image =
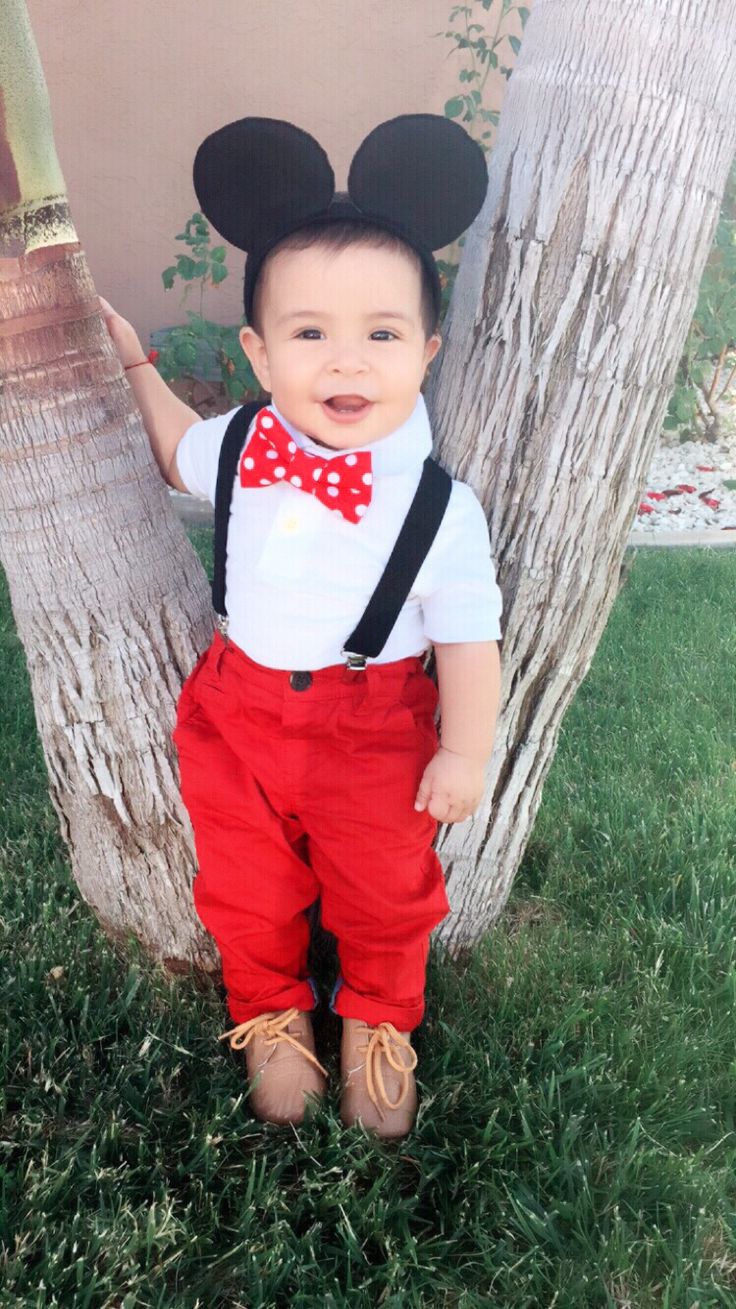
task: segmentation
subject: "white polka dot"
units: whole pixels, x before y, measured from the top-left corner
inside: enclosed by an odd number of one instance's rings
[[[367,473],[362,475],[362,480],[364,484],[368,485],[372,484],[372,473]]]
[[[352,466],[357,463],[357,456],[352,454],[345,457],[345,461],[346,465]]]
[[[367,506],[363,504],[358,504],[354,506],[355,514],[362,517],[366,513]]]
[[[262,478],[261,480],[260,478],[260,485],[262,486],[266,486],[271,484],[271,482],[267,479]]]
[[[261,424],[263,428],[270,429],[273,425],[273,417],[266,415],[261,418]]]
[[[339,493],[338,489],[333,486],[327,488],[329,496],[336,497]]]
[[[288,451],[293,454],[296,450],[296,444],[292,441],[288,441]]]
[[[246,457],[244,460],[244,467],[251,470],[254,466],[254,459],[251,457]]]
[[[313,477],[316,481],[319,479],[322,473],[322,468],[317,468],[313,470]]]
[[[340,479],[340,475],[335,472],[331,472],[327,474],[327,481],[331,483],[335,484],[339,483]]]
[[[302,480],[299,476],[295,475],[290,478],[290,483],[296,487],[302,487]]]
[[[285,476],[286,471],[284,467],[279,466],[274,469],[274,476],[277,478],[281,478]]]
[[[276,459],[278,456],[278,452],[272,449],[266,450],[266,457],[270,459]]]

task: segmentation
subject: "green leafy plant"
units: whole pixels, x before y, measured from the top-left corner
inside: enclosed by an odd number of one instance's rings
[[[177,276],[191,282],[193,278],[209,279],[214,286],[218,285],[229,275],[225,264],[226,250],[224,246],[209,248],[209,226],[201,213],[196,213],[188,220],[183,233],[177,234],[176,239],[185,241],[191,248],[191,256],[179,254],[175,264],[164,270],[162,279],[166,289],[171,289]],[[200,285],[200,309],[204,287],[203,281]],[[183,298],[185,300],[192,286],[186,286]]]
[[[510,0],[503,0],[498,10],[494,31],[487,30],[483,21],[470,21],[480,17],[480,11],[490,11],[495,0],[475,0],[474,4],[459,4],[454,6],[447,21],[455,25],[444,33],[445,38],[453,40],[456,50],[466,51],[466,66],[459,71],[459,81],[469,88],[448,99],[444,107],[445,115],[450,118],[462,118],[477,138],[483,149],[487,150],[500,114],[500,109],[490,107],[485,103],[486,85],[490,71],[496,69],[508,80],[513,69],[508,62],[502,62],[510,49],[512,62],[520,50],[521,37],[505,30],[512,15],[517,14],[522,32],[529,14],[529,9]]]
[[[185,377],[203,384],[216,379],[223,394],[236,402],[257,396],[261,389],[237,338],[244,322],[223,326],[205,318],[203,311],[204,294],[207,287],[217,288],[229,274],[226,264],[226,248],[222,245],[210,247],[210,227],[202,213],[195,212],[175,239],[186,243],[190,252],[178,254],[175,263],[163,270],[162,278],[165,289],[170,290],[178,279],[186,284],[181,304],[197,286],[199,290],[199,313],[187,309],[188,325],[172,328],[160,336],[155,364],[161,376],[168,382]]]
[[[496,69],[508,80],[512,71],[511,63],[501,62],[504,57],[512,62],[520,50],[521,38],[507,30],[513,14],[517,15],[522,33],[529,15],[529,8],[509,0],[501,0],[494,30],[489,31],[481,20],[482,11],[490,12],[495,0],[475,0],[469,4],[455,4],[448,17],[449,30],[434,34],[453,41],[455,51],[464,52],[465,65],[459,70],[459,82],[467,88],[446,101],[443,111],[448,118],[462,120],[483,150],[488,151],[501,111],[487,103],[487,80],[492,69]],[[442,288],[441,317],[442,322],[448,308],[459,264],[459,259],[437,260]],[[464,240],[462,236],[457,243],[458,250],[462,251]]]
[[[724,197],[714,240],[701,280],[695,312],[678,370],[664,425],[665,429],[679,431],[681,441],[694,438],[716,441],[720,434],[720,418],[716,406],[730,388],[736,374],[736,164],[731,173]]]

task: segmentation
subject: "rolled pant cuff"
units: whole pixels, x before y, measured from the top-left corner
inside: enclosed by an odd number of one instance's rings
[[[387,1020],[399,1031],[410,1032],[420,1024],[424,1015],[424,1002],[412,1005],[402,1005],[362,996],[350,988],[341,977],[337,979],[329,1003],[330,1010],[341,1017],[358,1019],[373,1027]]]
[[[254,1002],[243,1001],[229,995],[227,1000],[229,1013],[236,1024],[242,1023],[265,1012],[280,1011],[295,1007],[303,1011],[310,1011],[316,1008],[319,1003],[319,994],[314,980],[310,977],[305,982],[296,984],[270,997]]]

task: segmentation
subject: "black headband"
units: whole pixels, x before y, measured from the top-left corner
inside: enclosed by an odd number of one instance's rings
[[[267,253],[284,237],[304,227],[321,226],[347,218],[383,229],[404,240],[420,257],[431,281],[438,312],[440,299],[439,277],[432,252],[452,242],[466,230],[481,208],[489,181],[483,149],[457,124],[439,115],[415,114],[396,117],[375,127],[358,149],[350,166],[347,192],[336,193],[334,173],[324,150],[310,134],[285,121],[258,117],[241,118],[213,132],[198,147],[193,168],[193,184],[201,210],[219,234],[236,247],[248,253],[244,286],[244,314],[250,320],[256,279]]]

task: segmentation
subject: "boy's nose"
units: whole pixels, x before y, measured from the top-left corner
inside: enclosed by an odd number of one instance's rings
[[[336,348],[329,365],[332,371],[349,373],[366,371],[368,365],[363,352],[355,347]]]

